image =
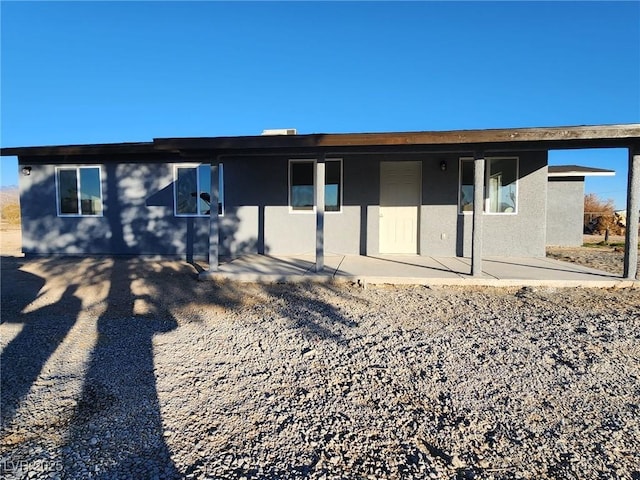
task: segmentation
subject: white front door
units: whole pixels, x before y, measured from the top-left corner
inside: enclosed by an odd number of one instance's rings
[[[380,162],[380,203],[379,244],[380,253],[399,254],[418,254],[419,224],[419,207],[421,203],[421,162],[407,161],[397,162]]]

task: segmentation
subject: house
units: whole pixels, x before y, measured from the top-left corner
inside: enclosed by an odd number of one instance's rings
[[[546,228],[546,245],[551,246],[579,246],[583,244],[584,216],[584,192],[585,176],[615,176],[615,171],[611,170],[571,165],[548,166],[547,205]]]
[[[292,130],[279,135],[191,138],[158,138],[150,142],[59,146],[3,148],[0,154],[19,156],[24,255],[131,255],[209,257],[210,271],[217,271],[219,258],[253,253],[274,255],[315,254],[317,271],[323,269],[325,253],[361,255],[394,254],[471,257],[473,274],[481,272],[482,256],[544,256],[547,239],[545,224],[549,183],[547,159],[549,149],[627,147],[629,151],[629,212],[637,212],[640,187],[640,124],[478,130],[298,135]],[[625,264],[625,273],[635,278],[637,250],[631,249]],[[637,231],[627,240],[637,244]]]

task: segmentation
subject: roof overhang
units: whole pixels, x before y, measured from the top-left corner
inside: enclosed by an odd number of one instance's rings
[[[153,153],[157,151],[154,147],[154,142],[141,142],[139,143],[124,143],[102,144],[69,145],[55,146],[10,147],[0,149],[0,156],[56,156],[97,155],[141,154]]]
[[[307,152],[323,150],[331,151],[358,152],[377,151],[382,152],[411,150],[428,152],[443,151],[486,152],[588,148],[640,148],[640,123],[611,125],[467,130],[402,132],[312,134],[301,135],[170,138],[155,138],[154,142],[5,148],[0,149],[0,155],[37,156],[145,154],[159,152],[218,154],[269,153],[295,151]]]
[[[548,177],[573,177],[614,176],[616,171],[612,170],[589,167],[585,167],[574,165],[560,165],[556,166],[548,166]]]

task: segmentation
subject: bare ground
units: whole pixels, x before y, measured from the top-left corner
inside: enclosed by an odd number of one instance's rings
[[[5,254],[2,258],[2,321],[0,325],[2,417],[0,471],[6,478],[150,478],[474,479],[639,479],[640,470],[640,289],[543,289],[384,287],[362,289],[347,285],[248,285],[197,282],[195,267],[184,263],[102,259],[26,259]],[[2,234],[2,246],[15,253],[15,246]]]
[[[624,251],[624,247],[619,244],[624,244],[625,238],[622,236],[610,236],[609,243],[617,246],[601,245],[597,245],[604,241],[604,236],[594,235],[584,235],[584,244],[591,246],[571,247],[547,247],[547,256],[558,260],[580,264],[585,266],[620,275],[623,273]],[[640,273],[640,258],[639,256],[638,270]]]

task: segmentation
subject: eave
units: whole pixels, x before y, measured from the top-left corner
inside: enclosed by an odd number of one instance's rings
[[[411,151],[420,152],[492,152],[592,148],[640,148],[640,123],[612,125],[467,130],[402,132],[317,134],[295,135],[173,138],[156,138],[152,142],[3,148],[0,151],[1,156],[60,156],[142,154],[152,154],[157,152],[176,153],[183,155],[240,154],[265,154],[320,151],[364,153],[375,152],[381,153]]]

